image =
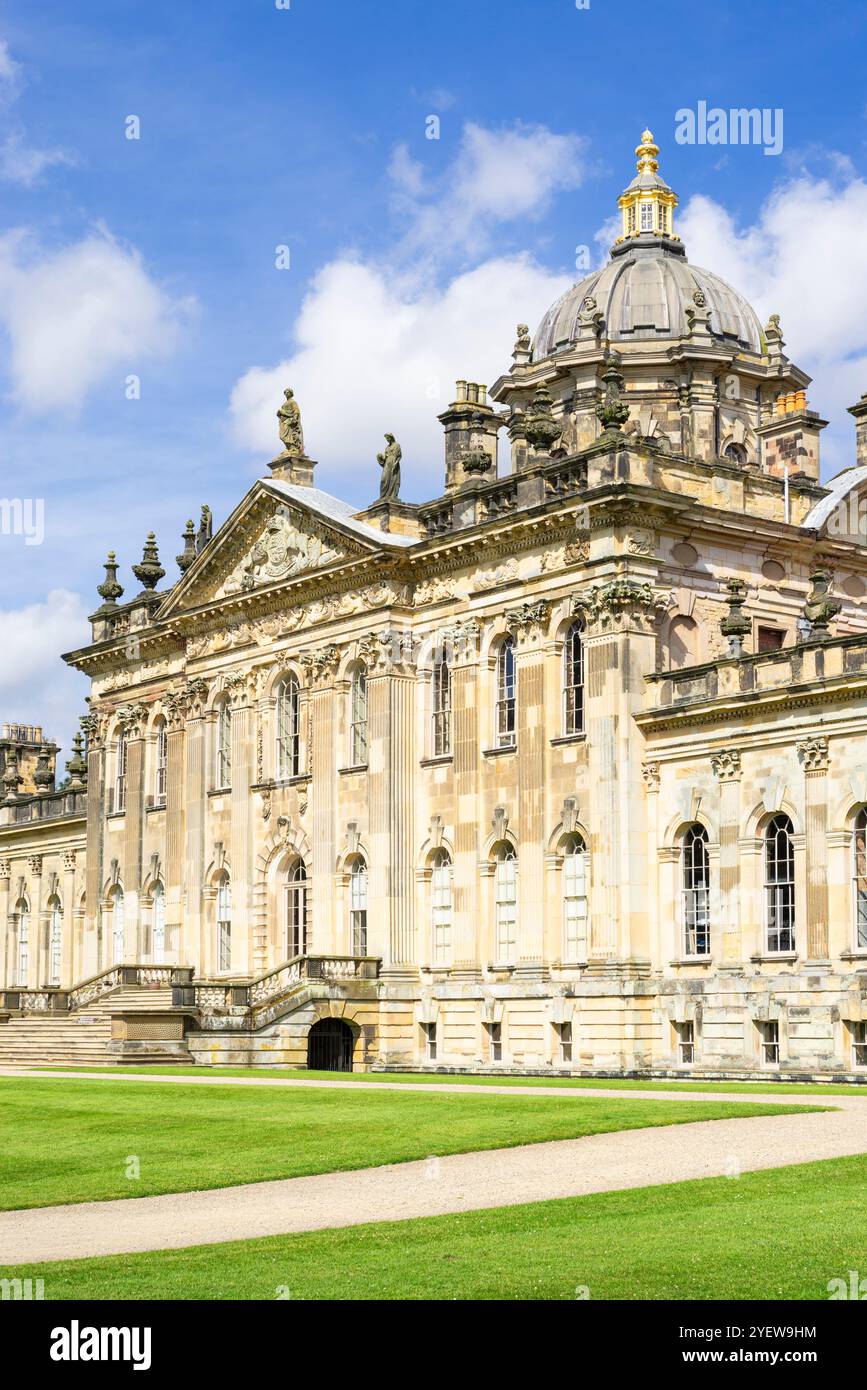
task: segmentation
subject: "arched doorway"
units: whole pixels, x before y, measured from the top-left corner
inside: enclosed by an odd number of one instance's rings
[[[307,1066],[310,1070],[351,1072],[354,1044],[354,1038],[352,1030],[347,1023],[338,1019],[326,1018],[312,1025],[308,1034]]]

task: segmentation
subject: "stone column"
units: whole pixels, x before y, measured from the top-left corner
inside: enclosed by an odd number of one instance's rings
[[[712,769],[719,786],[719,931],[721,935],[721,964],[732,966],[742,961],[744,956],[740,924],[740,910],[741,880],[739,842],[741,754],[737,749],[727,749],[711,756]],[[717,948],[711,941],[712,954],[717,954]]]
[[[207,949],[203,907],[204,843],[206,812],[206,779],[207,763],[205,707],[207,687],[203,680],[196,679],[188,683],[184,693],[187,698],[184,741],[185,858],[183,916],[177,949],[179,962],[196,965],[199,975],[205,975],[211,956]]]
[[[148,711],[145,705],[137,704],[123,707],[118,711],[118,720],[127,734],[126,789],[123,852],[121,871],[124,891],[124,961],[140,961],[142,957],[140,897],[142,879],[144,771],[144,728]]]
[[[545,814],[545,784],[546,730],[543,644],[550,605],[544,601],[536,601],[507,612],[506,623],[515,640],[516,682],[516,741],[518,765],[517,834],[519,843],[518,892],[519,913],[518,930],[517,974],[538,978],[543,974],[545,910],[544,859],[546,835]]]
[[[255,724],[256,678],[254,673],[242,673],[229,680],[229,686],[232,709],[232,751],[231,822],[232,958],[233,973],[255,973],[257,965],[253,958],[253,944],[250,928],[253,911],[253,872],[251,790],[255,769]]]
[[[810,962],[826,962],[829,957],[828,896],[827,800],[828,740],[824,735],[807,739],[797,744],[797,751],[805,773],[806,832],[805,839],[807,894],[807,957]]]
[[[471,620],[453,629],[449,635],[452,651],[450,667],[451,683],[454,808],[453,921],[453,973],[476,979],[481,975],[481,915],[479,899],[479,831],[480,819],[479,796],[480,767],[479,692],[479,630],[476,623]]]
[[[28,895],[30,909],[28,973],[27,985],[29,989],[39,989],[42,984],[42,966],[44,954],[44,932],[45,924],[42,900],[42,876],[43,862],[41,856],[35,855],[28,858],[28,866],[30,881]]]
[[[190,951],[182,946],[182,932],[184,889],[185,799],[185,719],[190,701],[180,692],[173,692],[162,702],[167,716],[166,802],[165,819],[166,830],[164,875],[166,940],[165,945],[165,960],[182,964],[200,963]]]
[[[11,953],[12,935],[9,922],[11,865],[9,859],[0,859],[0,988],[8,988],[14,980],[14,959]]]
[[[416,975],[414,879],[415,810],[413,794],[415,751],[413,708],[415,682],[410,633],[384,632],[362,644],[368,665],[369,735],[368,791],[371,852],[371,892],[369,922],[369,951],[382,957],[384,974]]]
[[[85,913],[83,932],[81,969],[83,979],[94,975],[106,966],[108,958],[102,938],[102,914],[101,899],[104,876],[104,853],[106,752],[105,741],[107,722],[104,716],[91,714],[81,720],[87,739],[87,766],[86,842],[87,846]]]
[[[585,619],[586,693],[588,752],[589,822],[591,830],[591,934],[588,970],[620,972],[633,962],[646,964],[649,953],[647,898],[648,893],[646,788],[641,774],[645,745],[633,718],[644,702],[644,676],[656,667],[656,623],[666,601],[649,582],[621,576],[575,596],[574,607]]]
[[[335,898],[336,824],[338,769],[338,748],[337,699],[334,684],[340,653],[336,646],[330,645],[308,655],[304,662],[308,683],[311,733],[307,750],[307,770],[311,777],[310,790],[312,864],[307,866],[311,878],[312,900],[311,938],[307,947],[311,954],[339,953],[342,943]]]
[[[76,917],[75,884],[76,851],[68,851],[63,854],[62,920],[62,942],[60,984],[63,989],[69,989],[75,984],[74,956]]]

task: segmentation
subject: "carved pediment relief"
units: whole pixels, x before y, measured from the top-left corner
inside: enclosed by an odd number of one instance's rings
[[[215,599],[245,592],[332,564],[348,558],[346,550],[339,546],[333,537],[329,537],[299,510],[288,505],[282,505],[273,512],[255,541],[214,594]]]

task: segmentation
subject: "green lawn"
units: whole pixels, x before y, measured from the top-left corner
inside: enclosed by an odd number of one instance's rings
[[[200,1086],[113,1082],[42,1077],[0,1078],[0,1208],[7,1209],[199,1189],[377,1165],[446,1154],[697,1120],[790,1113],[805,1107],[698,1101],[690,1102],[576,1098],[568,1103],[556,1098],[342,1089]],[[126,1176],[129,1157],[138,1159],[140,1177]]]
[[[738,1179],[712,1179],[479,1212],[168,1251],[0,1269],[0,1277],[43,1277],[46,1299],[250,1299],[336,1300],[441,1299],[574,1300],[583,1285],[593,1300],[828,1299],[828,1281],[865,1267],[867,1157],[854,1157],[748,1174]],[[579,1335],[590,1330],[577,1314]]]
[[[659,1080],[588,1077],[551,1077],[476,1075],[424,1072],[370,1073],[338,1073],[286,1068],[174,1066],[158,1067],[64,1067],[38,1068],[42,1071],[74,1070],[85,1074],[94,1073],[162,1075],[192,1074],[190,1075],[297,1079],[304,1080],[337,1080],[364,1083],[392,1082],[410,1084],[438,1084],[510,1086],[548,1086],[558,1088],[572,1088],[680,1091],[749,1093],[778,1091],[785,1095],[853,1095],[867,1099],[867,1078],[864,1084],[826,1083],[798,1083],[781,1080],[777,1074],[769,1074],[767,1081],[694,1081],[687,1075],[681,1080]]]

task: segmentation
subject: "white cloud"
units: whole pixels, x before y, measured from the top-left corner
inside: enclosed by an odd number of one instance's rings
[[[3,721],[42,724],[46,736],[56,738],[67,751],[77,724],[77,714],[85,711],[86,683],[80,675],[65,666],[58,654],[75,648],[88,640],[89,630],[81,597],[65,589],[57,589],[48,593],[46,600],[14,609],[0,609],[0,652],[15,652],[15,660],[0,663],[0,717]]]
[[[555,193],[579,187],[586,173],[585,154],[587,142],[581,136],[556,134],[543,126],[520,123],[495,131],[470,122],[465,125],[456,157],[441,176],[427,190],[422,187],[419,164],[411,162],[405,150],[391,163],[401,196],[398,207],[408,218],[408,227],[401,249],[405,255],[424,255],[436,261],[458,251],[478,257],[486,252],[498,225],[513,222],[537,222],[545,216]]]
[[[20,72],[19,66],[12,58],[8,44],[5,40],[0,39],[0,89],[14,90],[16,88]]]
[[[854,461],[854,436],[845,410],[867,387],[867,242],[863,231],[867,218],[867,181],[847,175],[845,161],[836,161],[844,182],[800,176],[779,185],[763,206],[754,225],[739,230],[728,211],[707,197],[691,198],[680,216],[678,229],[691,260],[723,276],[751,302],[764,322],[772,311],[780,314],[789,357],[815,377],[808,396],[811,406],[835,421],[822,440],[825,462],[834,471]]]
[[[23,136],[19,133],[13,133],[7,137],[0,147],[0,178],[32,187],[45,170],[56,165],[71,165],[75,162],[60,149],[43,150],[28,146]]]
[[[454,397],[454,381],[460,377],[489,384],[509,366],[516,323],[524,320],[534,326],[552,301],[569,286],[570,280],[541,268],[527,255],[490,260],[454,278],[442,288],[423,290],[395,280],[384,268],[358,261],[338,260],[322,268],[303,304],[296,328],[297,350],[291,357],[271,368],[252,368],[237,383],[230,400],[234,433],[242,445],[268,458],[278,449],[275,414],[284,386],[292,384],[302,407],[307,452],[321,460],[319,485],[332,489],[338,477],[357,479],[361,469],[373,501],[380,477],[375,460],[386,430],[395,432],[404,450],[404,495],[436,496],[443,486],[443,435],[436,417]]]
[[[295,351],[277,366],[252,368],[235,384],[230,407],[234,435],[244,447],[268,457],[277,445],[275,411],[285,385],[294,387],[302,408],[308,452],[322,460],[320,484],[333,487],[340,476],[358,481],[360,467],[372,501],[379,485],[375,458],[387,429],[396,433],[404,450],[404,495],[437,495],[443,483],[443,436],[436,417],[454,397],[454,380],[460,377],[489,384],[509,367],[517,322],[535,323],[572,281],[539,265],[527,252],[494,256],[489,249],[499,226],[540,220],[556,192],[577,187],[584,175],[584,139],[520,123],[495,131],[471,123],[464,127],[456,157],[437,180],[425,180],[423,165],[403,145],[394,150],[389,171],[395,190],[395,211],[402,215],[404,229],[383,257],[367,261],[344,254],[321,268],[294,324]],[[456,256],[470,264],[457,271],[447,263]]]
[[[114,371],[121,378],[140,371],[146,359],[170,352],[192,308],[191,301],[175,301],[149,276],[137,251],[120,244],[104,230],[97,230],[79,242],[49,254],[42,254],[28,233],[19,230],[0,239],[0,318],[11,340],[9,368],[15,398],[26,409],[45,409],[46,402],[75,408],[96,385]]]

